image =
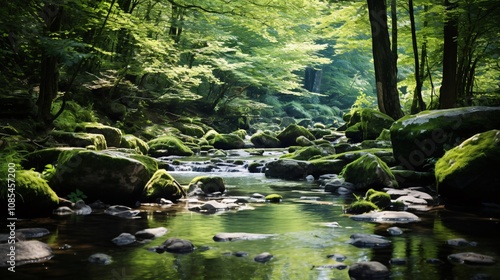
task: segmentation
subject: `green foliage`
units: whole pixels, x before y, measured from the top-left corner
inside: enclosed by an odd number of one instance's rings
[[[65,131],[74,131],[78,124],[82,122],[96,122],[97,118],[93,110],[92,105],[88,105],[87,107],[83,107],[77,103],[73,101],[67,101],[65,109],[58,118],[54,121],[54,125],[57,129]],[[52,112],[55,114],[59,109],[62,105],[62,101],[56,101],[53,105]]]
[[[24,158],[20,153],[10,148],[4,148],[0,150],[0,183],[2,187],[0,187],[0,199],[7,199],[7,194],[8,188],[6,187],[8,183],[8,178],[10,178],[8,174],[13,170],[21,170],[22,168],[21,163]]]
[[[74,203],[80,200],[83,200],[87,198],[87,197],[81,190],[77,189],[74,189],[76,190],[72,192],[68,195],[68,199]]]
[[[51,181],[50,180],[55,174],[56,170],[55,166],[51,164],[47,164],[42,172],[42,178],[47,181]]]
[[[357,109],[364,108],[376,108],[376,102],[375,97],[371,96],[369,96],[366,94],[362,92],[360,92],[355,101],[351,107],[350,113],[353,114]]]

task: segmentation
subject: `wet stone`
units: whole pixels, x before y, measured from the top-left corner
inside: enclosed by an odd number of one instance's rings
[[[131,244],[135,242],[136,241],[136,237],[133,235],[129,233],[121,233],[120,235],[112,239],[112,242],[119,246],[122,246]]]
[[[171,253],[189,253],[194,251],[194,246],[190,241],[182,239],[176,238],[171,238],[167,240],[159,247],[159,248]],[[158,253],[158,248],[157,251]]]
[[[373,261],[363,262],[356,263],[350,266],[348,273],[351,279],[384,279],[388,278],[389,274],[389,269],[384,265],[379,262]]]
[[[15,265],[18,266],[29,263],[36,263],[46,261],[52,258],[53,254],[52,250],[48,244],[35,240],[16,242],[15,247]],[[7,255],[11,252],[10,248],[13,244],[4,243],[6,244],[0,244],[0,267],[5,267],[10,266],[9,262],[11,258]]]
[[[359,248],[384,248],[390,246],[392,242],[388,240],[382,236],[370,234],[355,234],[351,235],[349,243]]]
[[[403,234],[403,231],[398,227],[391,227],[387,229],[387,231],[390,235],[395,236]]]
[[[339,262],[340,262],[344,261],[347,257],[341,254],[334,253],[336,254],[331,254],[327,255],[327,258],[333,259]]]
[[[463,247],[468,246],[475,246],[478,244],[475,242],[470,242],[462,238],[455,238],[457,239],[453,239],[447,240],[447,242],[446,243],[451,246]]]
[[[106,265],[111,264],[112,260],[111,256],[101,253],[97,253],[90,256],[89,255],[88,261],[91,263],[102,265]]]
[[[414,214],[409,212],[401,211],[383,211],[379,212],[374,212],[356,215],[352,215],[350,218],[356,221],[374,222],[379,223],[408,223],[420,221],[420,219]]]
[[[275,236],[274,234],[260,234],[250,233],[238,232],[234,232],[232,233],[220,233],[216,234],[213,238],[214,241],[219,242],[231,241],[244,240],[256,240],[263,239]]]
[[[51,233],[50,232],[48,229],[44,228],[23,228],[21,229],[17,229],[16,232],[22,234],[26,239],[39,238],[47,235]]]
[[[164,235],[168,232],[168,229],[164,227],[158,227],[156,228],[151,228],[142,230],[135,233],[135,238],[143,240],[146,239],[152,239],[160,237]]]
[[[273,257],[273,255],[267,252],[263,252],[254,257],[254,260],[257,262],[264,263],[270,261]]]
[[[448,255],[448,259],[451,261],[464,264],[486,265],[492,265],[496,263],[496,261],[493,257],[476,253],[472,252],[463,252],[465,253],[460,253]]]

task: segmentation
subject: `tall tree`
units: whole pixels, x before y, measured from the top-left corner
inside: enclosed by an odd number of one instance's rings
[[[387,21],[387,9],[385,0],[367,0],[368,4],[372,38],[372,48],[374,64],[377,96],[379,110],[395,119],[398,119],[403,116],[400,104],[399,93],[397,89],[397,78],[393,54],[392,55],[390,44]]]
[[[419,61],[419,53],[417,41],[415,18],[414,11],[413,0],[409,0],[409,12],[411,29],[412,45],[413,52],[414,56],[414,66],[415,84],[416,82],[414,93],[411,109],[411,113],[414,114],[426,109],[425,108],[425,104],[422,97],[422,90],[424,75],[424,71],[426,56],[426,48],[425,37],[422,46],[422,50],[421,61]]]
[[[457,3],[454,3],[448,0],[444,0],[444,4],[445,8],[444,39],[443,64],[443,73],[442,84],[440,89],[439,108],[443,109],[456,107],[457,103],[457,62],[458,46],[457,42],[458,32],[458,20],[456,12],[457,7]]]

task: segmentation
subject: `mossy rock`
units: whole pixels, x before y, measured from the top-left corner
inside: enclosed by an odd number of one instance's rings
[[[264,166],[264,164],[260,162],[251,162],[248,166],[248,171],[251,173],[261,173]]]
[[[278,203],[282,201],[283,197],[281,195],[277,194],[270,194],[265,197],[265,200],[270,202],[273,203]]]
[[[394,188],[398,188],[398,184],[394,176],[386,163],[376,156],[372,154],[365,154],[356,160],[346,165],[340,174],[348,182],[353,183],[354,187],[354,190],[358,191],[362,190],[366,190],[370,188],[381,189],[385,187]]]
[[[212,129],[208,131],[207,131],[203,137],[204,138],[209,141],[215,138],[219,133],[216,131]]]
[[[392,118],[376,110],[367,108],[363,108],[355,111],[351,117],[348,123],[346,131],[346,136],[356,142],[360,142],[364,140],[373,140],[377,138],[384,129],[389,129],[394,122]]]
[[[59,195],[64,196],[79,189],[88,197],[89,201],[101,200],[106,203],[128,205],[133,206],[139,200],[145,185],[156,171],[158,166],[156,160],[146,156],[135,154],[129,154],[112,151],[89,151],[71,150],[69,151],[63,151],[59,156],[54,176],[50,179],[50,185]]]
[[[86,151],[86,148],[66,147],[55,147],[53,148],[49,148],[36,151],[32,152],[27,155],[23,164],[24,168],[33,168],[37,171],[42,172],[47,164],[56,165],[60,154],[66,151]]]
[[[217,149],[227,150],[234,149],[239,149],[244,148],[245,145],[243,140],[238,136],[233,134],[216,134],[214,138],[209,140],[210,145],[214,146]]]
[[[230,133],[236,135],[240,138],[243,139],[246,139],[244,138],[248,135],[247,134],[246,130],[242,129],[239,129],[237,130]]]
[[[178,135],[182,134],[180,130],[174,127],[168,126],[166,125],[155,124],[148,126],[144,127],[140,130],[141,134],[140,136],[144,138],[149,140],[157,138],[164,136]]]
[[[310,169],[309,173],[314,176],[317,177],[324,174],[339,174],[343,169],[349,162],[346,161],[342,159],[327,159],[325,157],[321,158],[317,158],[309,160],[311,166]]]
[[[262,131],[259,131],[251,136],[250,140],[254,145],[257,148],[276,148],[281,146],[281,144],[280,140],[273,136],[269,134]]]
[[[380,209],[373,203],[369,201],[365,200],[359,200],[350,204],[346,210],[347,213],[352,214],[361,214],[369,212]]]
[[[346,163],[350,163],[354,161],[367,154],[372,154],[376,156],[386,163],[389,166],[394,166],[396,163],[395,158],[394,160],[392,149],[384,148],[374,148],[370,149],[358,149],[326,156],[321,159],[327,160],[336,159],[340,159],[345,161]],[[336,150],[339,149],[338,146],[334,146]]]
[[[19,170],[16,172],[15,185],[15,213],[17,218],[26,217],[39,217],[51,215],[52,211],[58,207],[59,199],[57,195],[49,186],[45,180],[41,178],[41,174],[37,172],[29,170]],[[7,208],[8,203],[7,198],[2,197],[2,200],[6,203],[1,203]],[[11,194],[8,191],[7,194]]]
[[[310,147],[305,147],[298,150],[293,153],[286,154],[280,157],[280,158],[285,159],[306,160],[308,160],[315,156],[321,155],[322,153],[321,149],[315,146],[308,146]]]
[[[172,155],[185,156],[190,156],[194,154],[194,152],[178,138],[174,136],[163,136],[152,140],[147,143],[149,146],[149,154],[156,157],[159,156],[168,156]]]
[[[172,125],[178,129],[179,129],[181,133],[187,135],[199,138],[204,137],[205,133],[204,129],[199,125],[191,123],[175,123]]]
[[[301,126],[295,124],[291,124],[285,129],[276,136],[280,140],[282,147],[287,147],[295,145],[298,145],[297,140],[298,136],[303,136],[310,140],[315,140],[315,138],[311,132],[310,132],[305,128]]]
[[[217,192],[224,193],[226,189],[225,186],[223,178],[218,176],[199,176],[194,178],[193,178],[189,184],[188,188],[188,192],[192,192],[193,191],[197,188],[201,189],[205,194],[209,194]]]
[[[391,134],[391,140],[393,145],[394,155],[399,164],[410,170],[426,170],[425,166],[428,159],[442,157],[446,151],[460,144],[460,143],[476,134],[494,129],[500,128],[500,107],[489,107],[477,106],[475,107],[469,107],[430,111],[424,111],[414,115],[406,116],[396,121],[390,128]]]
[[[383,209],[387,208],[392,205],[391,204],[391,196],[388,194],[382,191],[377,191],[373,189],[369,189],[366,193],[365,196],[365,200],[371,202],[376,205],[379,209]]]
[[[310,146],[314,145],[314,142],[308,139],[308,138],[304,136],[300,136],[296,138],[296,141],[297,145],[304,147],[306,146]]]
[[[158,169],[153,175],[144,188],[141,198],[141,202],[157,202],[159,199],[164,198],[172,201],[176,201],[186,195],[181,185],[164,169]]]
[[[380,135],[374,140],[391,141],[391,134],[389,129],[384,128],[381,132]]]
[[[88,123],[81,123],[76,126],[75,132],[84,132],[96,134],[102,134],[106,140],[107,146],[110,147],[120,147],[121,137],[122,139],[122,133],[120,129],[99,123],[92,123],[86,122]]]
[[[78,132],[70,132],[56,131],[52,131],[51,134],[55,141],[73,147],[84,147],[93,146],[97,150],[103,150],[107,148],[107,143],[105,138],[102,134],[98,134]]]
[[[464,141],[458,146],[446,152],[444,156],[438,160],[435,166],[435,173],[438,191],[443,198],[452,203],[468,206],[482,202],[500,203],[500,130],[491,130],[486,132],[477,134]]]
[[[126,134],[122,136],[122,138],[120,146],[121,148],[125,148],[134,149],[137,153],[144,154],[144,155],[148,154],[149,149],[149,145],[143,140],[139,138],[134,135],[128,134]]]

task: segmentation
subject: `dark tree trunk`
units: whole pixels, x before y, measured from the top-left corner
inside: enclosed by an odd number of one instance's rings
[[[425,41],[422,47],[422,52],[421,63],[419,60],[418,47],[416,33],[414,12],[413,5],[413,0],[409,0],[409,12],[411,28],[412,46],[413,47],[414,59],[415,78],[416,84],[412,104],[411,109],[411,113],[414,114],[426,109],[425,108],[425,104],[423,101],[422,94],[423,76],[425,64],[426,46]]]
[[[57,57],[45,50],[42,53],[41,61],[40,86],[39,96],[37,102],[38,109],[37,114],[37,119],[42,121],[48,124],[54,120],[51,113],[52,103],[57,95],[58,89],[59,69]],[[41,15],[45,22],[48,34],[55,33],[60,31],[63,11],[63,8],[59,6],[49,4],[44,7]]]
[[[397,75],[397,69],[398,49],[398,41],[397,14],[397,4],[396,0],[391,0],[391,9],[392,29],[392,52],[394,60],[394,67]]]
[[[379,110],[397,120],[404,115],[400,107],[399,93],[397,89],[396,72],[393,54],[390,45],[387,21],[387,10],[385,0],[367,0],[368,4],[372,36],[372,47],[374,63],[377,95]]]
[[[455,9],[456,9],[458,4],[452,3],[448,0],[445,0],[444,3],[446,11],[446,17],[444,25],[444,42],[443,65],[443,73],[442,84],[440,89],[439,106],[440,109],[452,108],[456,107],[457,99],[457,60],[458,46],[457,42],[458,32],[458,18],[453,14]]]
[[[322,75],[322,71],[319,69],[315,69],[311,67],[307,67],[305,70],[305,73],[304,88],[311,92],[315,92],[319,93],[320,92],[320,88]]]

